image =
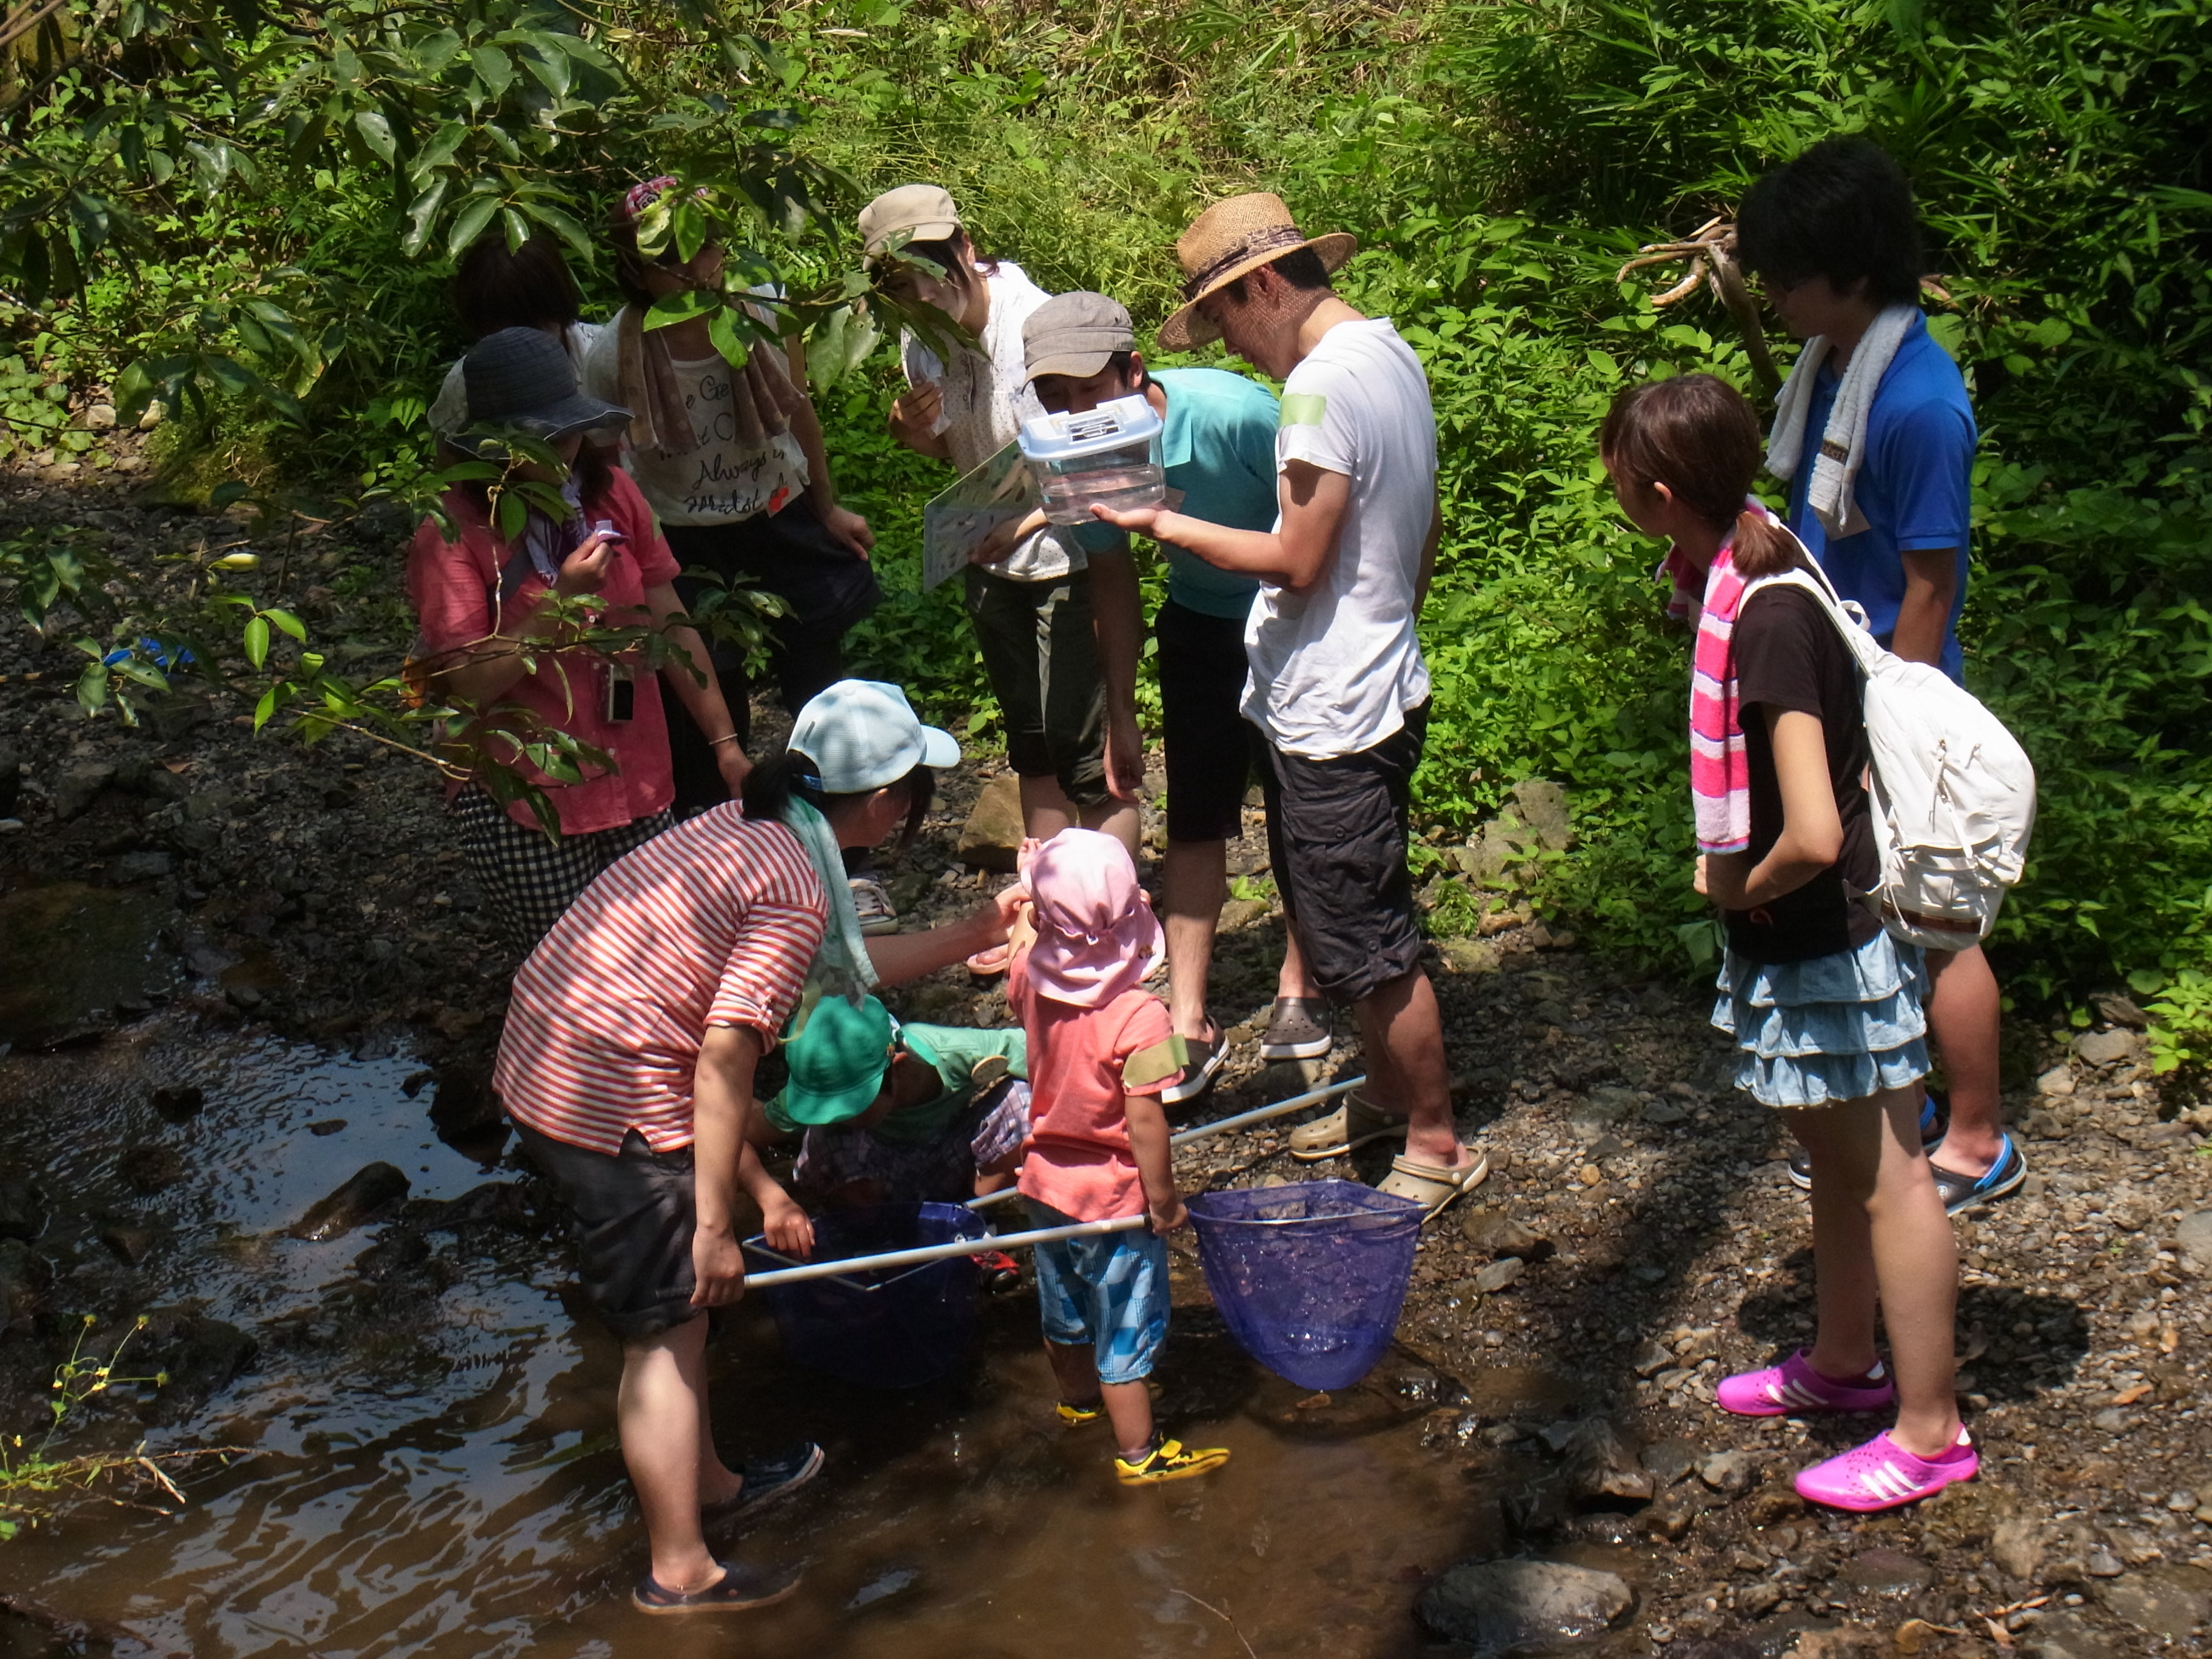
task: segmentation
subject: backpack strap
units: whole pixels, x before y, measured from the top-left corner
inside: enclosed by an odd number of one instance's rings
[[[1798,588],[1813,595],[1834,625],[1864,675],[1870,678],[1892,655],[1869,632],[1864,611],[1855,603],[1841,600],[1824,572],[1798,543],[1800,562],[1787,570],[1748,581],[1737,606],[1738,617],[1754,595],[1771,587],[1787,586]]]

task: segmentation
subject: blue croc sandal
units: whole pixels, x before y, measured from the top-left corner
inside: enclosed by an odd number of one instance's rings
[[[761,1569],[734,1563],[721,1563],[722,1577],[714,1583],[695,1592],[679,1593],[664,1589],[649,1573],[639,1581],[632,1594],[633,1605],[639,1612],[655,1615],[745,1612],[773,1605],[793,1595],[801,1582],[801,1572],[794,1568]]]
[[[2027,1175],[2025,1161],[2008,1133],[2002,1135],[2000,1153],[1988,1171],[1978,1176],[1960,1174],[1932,1162],[1929,1167],[1948,1213],[1954,1213],[1975,1205],[2000,1199],[2019,1188]]]
[[[802,1441],[767,1455],[745,1461],[738,1468],[744,1484],[734,1496],[720,1503],[702,1505],[702,1519],[709,1522],[761,1508],[787,1496],[810,1482],[822,1469],[825,1455],[817,1443]]]

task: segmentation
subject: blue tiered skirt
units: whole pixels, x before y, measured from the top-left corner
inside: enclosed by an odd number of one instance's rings
[[[1797,963],[1762,965],[1729,951],[1719,974],[1712,1024],[1734,1036],[1741,1052],[1736,1083],[1766,1106],[1784,1109],[1815,1108],[1911,1085],[1929,1071],[1923,1005],[1929,982],[1922,951],[1881,933],[1857,949]]]

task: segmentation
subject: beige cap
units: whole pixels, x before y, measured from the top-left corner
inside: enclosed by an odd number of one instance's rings
[[[1114,355],[1134,349],[1135,340],[1132,319],[1125,307],[1105,295],[1080,291],[1054,296],[1025,319],[1022,332],[1028,382],[1047,374],[1084,380],[1103,372]]]
[[[1185,276],[1182,291],[1186,303],[1163,323],[1156,337],[1163,348],[1179,351],[1218,337],[1218,330],[1197,310],[1198,301],[1253,270],[1299,248],[1313,247],[1326,271],[1338,270],[1358,248],[1356,240],[1348,234],[1334,233],[1310,239],[1302,234],[1279,197],[1256,191],[1218,203],[1200,215],[1176,242],[1176,253]]]
[[[896,238],[903,241],[935,241],[948,239],[962,228],[962,222],[950,193],[939,185],[913,183],[879,194],[860,214],[858,222],[865,258],[872,261],[889,250]]]

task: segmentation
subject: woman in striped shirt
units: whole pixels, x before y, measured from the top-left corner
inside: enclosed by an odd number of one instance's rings
[[[517,975],[494,1082],[526,1152],[558,1187],[574,1222],[583,1290],[625,1352],[618,1412],[623,1449],[650,1538],[652,1566],[632,1594],[636,1607],[656,1614],[739,1610],[781,1600],[797,1588],[797,1571],[717,1561],[705,1546],[702,1522],[757,1506],[811,1480],[823,1462],[820,1448],[806,1443],[731,1470],[716,1454],[708,1423],[704,1313],[744,1294],[738,1193],[760,1207],[769,1243],[788,1255],[811,1251],[811,1226],[745,1144],[758,1060],[774,1045],[811,977],[817,992],[920,976],[1004,939],[1018,887],[955,925],[861,942],[839,859],[840,846],[872,846],[921,819],[934,791],[933,769],[957,763],[959,749],[948,734],[921,726],[896,687],[845,680],[809,702],[794,727],[793,750],[746,778],[744,803],[718,805],[661,834],[615,862],[557,921]]]

